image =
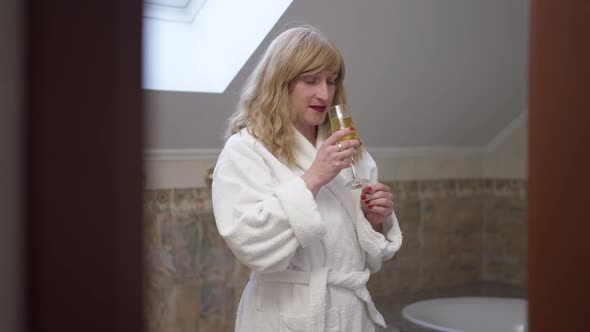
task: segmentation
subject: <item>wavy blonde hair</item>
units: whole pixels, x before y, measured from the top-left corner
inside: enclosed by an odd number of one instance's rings
[[[336,88],[332,105],[346,103],[346,96],[343,84],[345,73],[345,67],[340,51],[316,29],[308,26],[289,29],[279,35],[269,46],[266,52],[250,76],[244,88],[236,111],[229,119],[227,134],[228,137],[245,128],[255,137],[276,157],[291,165],[295,162],[294,147],[296,130],[293,124],[297,115],[292,111],[290,99],[289,89],[294,80],[304,75],[311,75],[327,70],[337,75],[335,84]],[[329,125],[329,120],[327,116],[323,126]]]

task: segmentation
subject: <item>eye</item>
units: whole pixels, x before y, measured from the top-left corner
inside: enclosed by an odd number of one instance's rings
[[[327,80],[327,84],[330,85],[336,85],[336,80]]]
[[[304,77],[303,80],[306,84],[315,84],[317,81],[318,80],[314,77]]]

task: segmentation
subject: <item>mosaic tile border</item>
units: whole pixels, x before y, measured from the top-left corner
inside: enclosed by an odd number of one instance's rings
[[[527,181],[523,179],[439,179],[435,180],[418,180],[396,181],[385,181],[384,183],[390,187],[398,199],[407,199],[412,198],[425,199],[438,198],[469,197],[483,195],[490,195],[496,197],[511,197],[526,198],[527,186]]]
[[[425,199],[438,198],[467,197],[483,195],[491,195],[495,197],[509,197],[526,198],[527,186],[527,181],[523,179],[438,179],[436,180],[416,180],[394,181],[383,181],[391,188],[397,199]],[[169,189],[154,189],[146,190],[144,196],[144,205],[149,212],[184,211],[194,211],[205,214],[212,212],[210,190],[206,188],[173,188]]]

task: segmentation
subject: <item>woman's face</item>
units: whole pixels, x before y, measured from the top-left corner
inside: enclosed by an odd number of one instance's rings
[[[290,98],[292,109],[296,113],[295,127],[300,131],[316,126],[321,125],[324,121],[333,100],[336,87],[336,82],[337,74],[325,70],[316,74],[308,75],[303,75],[294,80],[290,88]]]

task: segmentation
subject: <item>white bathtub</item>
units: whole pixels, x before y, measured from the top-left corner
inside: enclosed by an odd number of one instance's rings
[[[449,332],[522,332],[527,331],[526,324],[526,300],[513,298],[479,297],[450,297],[419,301],[405,306],[402,311],[403,317],[415,324],[438,331]]]

